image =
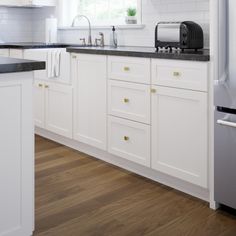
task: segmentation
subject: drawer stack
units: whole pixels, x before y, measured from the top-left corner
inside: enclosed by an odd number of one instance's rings
[[[150,87],[151,79],[150,66],[151,64],[150,59],[138,58],[116,57],[110,56],[108,59],[108,151],[112,154],[119,156],[142,165],[150,167],[150,123],[151,111],[150,113],[151,101]]]

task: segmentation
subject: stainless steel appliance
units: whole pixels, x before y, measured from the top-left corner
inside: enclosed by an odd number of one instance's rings
[[[155,32],[155,46],[157,49],[162,48],[179,48],[183,50],[186,49],[196,49],[194,50],[202,49],[204,45],[204,40],[203,31],[201,27],[201,26],[194,22],[190,21],[186,21],[182,22],[159,22],[156,27]]]
[[[218,8],[219,12],[218,37],[219,42],[218,46],[218,77],[215,83],[215,105],[216,109],[215,114],[215,201],[225,205],[236,209],[236,0],[218,0],[219,5]]]

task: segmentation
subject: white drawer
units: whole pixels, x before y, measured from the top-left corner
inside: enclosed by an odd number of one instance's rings
[[[9,57],[9,49],[0,49],[0,56],[3,57]]]
[[[148,85],[137,84],[125,82],[110,80],[108,84],[108,106],[109,114],[112,115],[132,120],[139,122],[150,124],[150,102],[151,104],[150,86]]]
[[[194,62],[186,61],[168,60],[152,59],[152,84],[157,85],[194,90],[203,91],[207,92],[208,88],[208,62]]]
[[[125,57],[121,57],[109,56],[108,59],[108,75],[109,79],[121,80],[123,81],[141,83],[146,84],[150,84],[151,79],[150,66],[150,59],[144,58]]]
[[[10,57],[14,58],[23,59],[23,50],[19,49],[10,49]]]
[[[145,166],[150,167],[150,126],[143,124],[122,119],[114,117],[109,116],[108,121],[108,149],[109,153],[110,153],[128,160]]]

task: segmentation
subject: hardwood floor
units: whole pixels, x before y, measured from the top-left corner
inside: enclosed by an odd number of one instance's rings
[[[36,139],[36,227],[35,236],[154,236],[180,236],[184,235],[193,236],[236,236],[236,216],[222,211],[215,212],[209,209],[206,203],[197,199],[160,184],[105,163],[94,158],[37,136]]]

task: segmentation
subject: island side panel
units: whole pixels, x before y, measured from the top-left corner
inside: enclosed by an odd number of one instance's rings
[[[34,228],[34,138],[33,115],[33,85],[33,72],[24,72],[20,73],[0,74],[0,197],[0,236],[31,236]]]

